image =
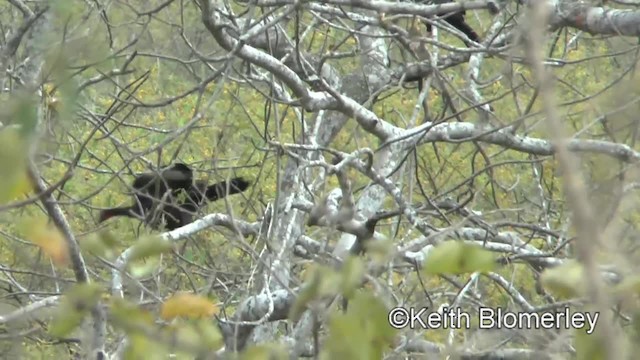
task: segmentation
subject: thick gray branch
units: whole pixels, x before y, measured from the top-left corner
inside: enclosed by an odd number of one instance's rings
[[[443,123],[435,125],[427,123],[415,129],[408,130],[400,137],[389,142],[403,141],[406,148],[412,148],[417,140],[421,144],[437,142],[443,142],[456,143],[475,140],[502,146],[506,148],[536,155],[555,155],[556,147],[550,140],[515,135],[506,129],[488,132],[483,130],[475,124],[460,122],[456,123]],[[627,162],[635,162],[640,160],[640,153],[634,150],[628,145],[597,140],[583,139],[570,139],[567,145],[569,150],[575,152],[585,152],[603,154]]]
[[[609,35],[640,36],[640,11],[634,10],[622,10],[605,7],[593,7],[591,3],[568,1],[562,1],[555,4],[550,4],[554,7],[550,12],[548,20],[552,30],[562,27],[571,27],[595,34]]]

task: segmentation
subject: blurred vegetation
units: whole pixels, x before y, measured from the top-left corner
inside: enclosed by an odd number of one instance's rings
[[[44,105],[18,94],[1,94],[0,119],[4,125],[22,125],[22,131],[0,131],[0,205],[23,201],[37,196],[27,172],[30,139],[39,134],[42,140],[37,149],[38,168],[49,186],[63,179],[72,163],[74,173],[55,194],[81,247],[95,284],[73,285],[64,235],[49,222],[39,200],[0,211],[0,266],[11,269],[11,277],[39,294],[66,294],[50,322],[32,321],[48,332],[35,331],[19,344],[0,342],[0,352],[24,359],[69,356],[55,337],[83,338],[82,321],[90,304],[102,299],[110,306],[111,324],[129,334],[128,354],[132,359],[161,357],[177,343],[209,353],[222,345],[218,327],[200,318],[234,311],[252,274],[249,255],[228,230],[212,228],[174,246],[158,246],[157,232],[142,228],[137,220],[122,218],[108,222],[108,231],[95,224],[98,209],[130,203],[128,186],[135,173],[179,161],[192,165],[199,177],[217,181],[231,174],[255,181],[249,195],[230,199],[235,215],[248,222],[257,221],[266,203],[275,200],[277,175],[284,164],[269,147],[268,142],[296,143],[302,130],[291,107],[267,100],[268,83],[249,82],[242,75],[244,64],[219,49],[202,24],[194,2],[175,2],[152,16],[138,16],[131,8],[140,4],[112,3],[108,12],[111,31],[81,2],[54,1],[55,29],[42,41],[51,44],[45,63]],[[485,222],[547,223],[550,228],[572,230],[556,164],[551,157],[537,156],[476,142],[422,146],[410,154],[422,182],[404,190],[406,197],[420,203],[425,193],[432,198],[475,196],[470,206],[481,213]],[[565,32],[550,34],[548,57],[561,63],[553,69],[564,123],[579,138],[620,142],[638,149],[635,139],[637,102],[629,105],[640,91],[633,75],[632,54],[619,51],[620,42],[582,35],[579,41],[566,46]],[[385,307],[368,284],[358,292],[364,263],[340,272],[305,265],[296,279],[310,286],[291,312],[297,317],[302,308],[327,295],[350,294],[352,304],[345,315],[336,309],[326,328],[330,334],[322,357],[381,358],[396,333],[386,326]],[[525,119],[523,135],[548,139],[529,67],[497,57],[486,58],[480,77],[502,77],[481,90],[483,97],[492,100],[498,119]],[[470,250],[451,243],[441,262],[422,272],[384,273],[379,276],[408,304],[427,305],[420,287],[439,294],[449,285],[434,273],[459,274],[461,279],[476,271],[489,271],[484,250],[467,259]],[[604,214],[615,205],[614,189],[625,166],[598,155],[581,155],[581,168],[597,211]],[[406,127],[415,109],[416,90],[395,88],[382,95],[372,110],[384,120]],[[310,53],[353,51],[357,43],[352,35],[321,24],[299,45]],[[114,257],[135,243],[140,252],[130,268],[133,278],[125,279],[126,301],[110,297],[109,281]],[[543,302],[529,268],[520,264],[509,264],[493,270],[513,282],[529,300]],[[332,147],[346,153],[362,147],[378,148],[379,141],[350,121],[332,143]],[[616,240],[623,244],[638,232],[638,208],[633,206],[616,215],[624,227]],[[482,289],[485,306],[513,307],[510,295],[493,282]],[[562,272],[548,275],[544,283],[568,297],[576,296],[575,279]],[[379,224],[377,230],[396,240],[415,235],[405,221],[390,220]],[[134,71],[77,91],[82,84],[122,66],[134,50],[137,54],[130,66]],[[285,358],[285,351],[274,344],[261,344],[244,354],[246,359]],[[8,281],[0,293],[0,306],[24,307],[26,298]],[[599,258],[634,263],[638,255],[635,249],[612,247],[598,254]],[[452,89],[465,88],[466,64],[445,70]],[[331,60],[331,64],[345,74],[360,70],[357,56]],[[14,25],[20,18],[15,8],[7,2],[0,4],[0,22]],[[433,90],[427,98],[431,115],[445,111],[441,94]],[[545,252],[555,250],[545,237],[538,235],[526,240]],[[446,341],[448,330],[425,331],[424,339]],[[360,174],[349,173],[358,193],[370,182]],[[146,304],[136,304],[145,291],[127,283],[141,284],[154,295]],[[204,208],[203,213],[226,212],[224,201]],[[341,234],[323,229],[321,238],[334,243]],[[46,112],[46,122],[35,129],[38,106]],[[459,119],[474,122],[476,113],[465,109]],[[433,218],[431,224],[438,227],[451,226],[445,219]],[[216,69],[232,70],[205,83]],[[145,8],[158,7],[163,1],[145,1]],[[445,34],[440,40],[460,45],[458,40]],[[506,224],[499,231],[525,231]],[[314,18],[304,13],[301,24],[308,25]],[[633,192],[623,200],[627,203],[638,202]],[[183,39],[187,39],[200,52],[196,56]],[[337,186],[335,178],[329,179],[327,189]],[[399,63],[399,49],[390,52]],[[391,209],[394,203],[389,197],[384,204]],[[175,132],[193,122],[187,132]],[[15,57],[26,56],[22,46]],[[474,26],[483,24],[469,15]],[[113,52],[130,44],[126,52]],[[206,62],[197,59],[203,56],[214,60]],[[478,12],[485,22],[489,15]]]

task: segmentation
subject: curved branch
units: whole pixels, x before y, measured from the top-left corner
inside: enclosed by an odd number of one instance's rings
[[[591,34],[612,35],[633,36],[635,37],[640,36],[640,11],[630,10],[622,10],[605,7],[594,7],[590,4],[584,2],[564,1],[558,3],[555,7],[554,11],[550,12],[548,20],[552,30],[562,27],[571,27],[585,31]]]
[[[226,31],[232,25],[224,24],[220,16],[216,11],[212,0],[202,1],[202,16],[203,22],[212,35],[220,45],[228,51],[232,51],[240,58],[268,70],[289,87],[299,99],[300,103],[307,111],[332,110],[337,110],[349,116],[354,117],[365,130],[384,140],[401,131],[396,127],[382,120],[374,113],[367,109],[351,98],[343,95],[331,88],[326,83],[322,84],[326,91],[322,92],[310,91],[303,80],[292,70],[275,58],[231,37]]]
[[[514,135],[507,129],[484,131],[476,124],[459,122],[457,123],[442,123],[435,125],[431,123],[426,123],[414,129],[408,130],[401,136],[391,140],[382,146],[386,146],[394,142],[402,142],[406,149],[414,146],[428,143],[439,142],[457,143],[474,140],[502,146],[509,149],[536,155],[555,155],[556,147],[552,141],[531,137]],[[568,141],[567,148],[573,152],[582,152],[603,154],[625,162],[635,162],[640,160],[640,153],[626,144],[619,144],[606,141],[585,139],[572,139]]]
[[[168,242],[175,242],[192,235],[207,228],[218,225],[235,231],[239,231],[243,236],[255,234],[259,233],[260,223],[249,223],[237,220],[226,214],[210,214],[202,218],[187,225],[162,234],[161,239]],[[133,251],[135,244],[127,249],[116,259],[112,273],[112,279],[111,284],[112,294],[124,298],[122,278],[121,272],[125,271],[124,267],[127,263]]]

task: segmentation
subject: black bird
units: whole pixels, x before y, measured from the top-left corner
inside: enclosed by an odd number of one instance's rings
[[[140,219],[156,230],[164,223],[166,230],[172,230],[192,222],[195,212],[208,201],[215,201],[229,195],[243,192],[249,187],[250,183],[242,177],[233,178],[229,182],[225,181],[209,185],[203,180],[193,181],[193,172],[186,164],[178,163],[157,173],[145,173],[137,175],[132,185],[134,192],[133,196],[134,204],[130,206],[111,208],[100,211],[99,224],[112,217],[123,216]],[[181,201],[181,193],[185,195]]]
[[[480,42],[481,40],[479,36],[468,23],[466,23],[465,18],[466,10],[450,12],[439,10],[435,15],[466,35],[471,41]],[[411,0],[414,2],[427,5],[439,5],[454,2],[451,0]],[[418,92],[422,91],[422,76],[409,76],[405,78],[405,82],[411,82],[418,81]],[[433,25],[423,19],[422,23],[426,26],[426,30],[431,37]],[[418,60],[425,60],[428,55],[424,54],[424,52],[428,52],[422,43],[423,50],[423,54],[416,54],[423,58]],[[489,6],[490,12],[494,12],[496,6],[494,4]],[[464,42],[467,47],[471,47],[471,42],[464,40]]]
[[[436,15],[452,26],[466,35],[471,40],[475,42],[481,42],[481,38],[465,20],[466,10],[462,10],[453,12],[440,11]],[[450,3],[453,0],[433,0],[428,2],[435,5]],[[432,33],[432,26],[429,22],[424,22],[428,33]],[[495,4],[490,3],[489,9],[491,13],[497,12]],[[465,46],[470,47],[472,43],[465,41]]]
[[[435,15],[466,35],[471,40],[479,44],[482,40],[472,27],[465,21],[466,9],[452,12],[440,11]],[[412,0],[416,2],[426,4],[437,5],[455,2],[452,0]],[[406,77],[405,81],[408,82],[418,81],[418,91],[422,92],[422,77],[416,76]],[[497,4],[490,0],[487,4],[487,8],[492,15],[496,15],[499,11]],[[427,31],[430,35],[432,31],[432,25],[424,20],[424,22]],[[464,42],[467,47],[471,47],[471,42],[464,40]]]
[[[482,42],[479,36],[467,22],[466,24],[465,18],[466,10],[460,10],[462,11],[450,12],[440,12],[436,15],[452,26],[463,33],[471,40],[475,42]],[[434,0],[433,3],[436,4],[442,4],[452,2],[449,0]],[[432,26],[429,22],[425,22],[426,29],[428,33],[432,33]],[[470,47],[472,43],[465,41],[465,46]]]

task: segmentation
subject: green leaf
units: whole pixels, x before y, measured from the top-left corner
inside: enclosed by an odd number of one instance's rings
[[[635,344],[640,344],[640,310],[636,310],[633,312],[631,324],[632,335],[632,339]]]
[[[21,95],[13,98],[13,119],[15,123],[20,124],[20,135],[24,138],[26,138],[34,132],[37,124],[37,114],[36,110],[39,105],[35,100],[33,96],[27,95]]]
[[[359,359],[363,360],[374,359],[372,356],[372,350],[367,341],[368,337],[366,333],[360,326],[354,317],[337,313],[331,320],[329,325],[330,335],[326,341],[320,359]]]
[[[178,319],[162,329],[162,339],[169,339],[176,344],[175,350],[181,349],[181,351],[192,353],[210,353],[216,351],[221,348],[224,344],[223,338],[218,328],[210,318],[202,319]]]
[[[328,267],[321,267],[317,269],[317,276],[321,279],[318,287],[319,297],[335,295],[339,293],[342,282],[342,278],[340,274],[333,269]]]
[[[74,110],[77,110],[77,85],[75,81],[64,81],[63,83],[59,84],[56,92],[49,97],[50,110],[55,111],[55,119],[61,123],[70,122],[70,119],[74,119]],[[62,76],[69,76],[68,74],[64,74],[65,70],[60,69]]]
[[[343,276],[331,268],[324,266],[318,266],[309,269],[310,274],[308,279],[305,283],[290,310],[290,318],[294,321],[298,319],[309,303],[316,299],[338,294],[344,285]]]
[[[199,348],[200,342],[200,337],[198,331],[193,327],[186,324],[181,324],[178,326],[172,326],[165,329],[171,329],[172,340],[173,339],[182,346],[190,348],[195,349]]]
[[[97,284],[79,284],[70,289],[63,297],[57,309],[56,313],[49,329],[50,334],[57,337],[64,337],[80,325],[84,317],[98,302],[102,293],[102,289]]]
[[[220,349],[224,344],[224,340],[219,328],[211,319],[198,319],[196,320],[192,320],[198,331],[201,338],[202,345],[214,351]]]
[[[117,247],[119,244],[118,240],[108,231],[104,230],[100,230],[98,234],[100,240],[106,247],[111,248]]]
[[[540,277],[540,281],[544,287],[551,291],[554,295],[565,298],[569,298],[579,296],[584,293],[583,278],[584,271],[582,265],[575,261],[568,261],[562,265],[549,269],[545,270]]]
[[[251,347],[244,352],[241,357],[242,360],[284,360],[289,359],[289,356],[285,350],[281,345],[273,344],[264,344]]]
[[[640,293],[640,276],[636,275],[637,276],[630,276],[626,278],[620,283],[613,287],[613,294],[618,297],[628,295],[634,295]]]
[[[386,239],[373,239],[365,243],[365,246],[367,253],[372,259],[375,263],[380,264],[384,264],[389,262],[390,257],[394,253],[395,245],[392,239],[384,238]]]
[[[382,357],[382,350],[393,342],[396,332],[394,328],[389,325],[388,320],[388,311],[386,307],[379,298],[369,291],[359,291],[351,302],[348,313],[353,313],[359,318],[365,321],[365,326],[369,331],[375,346],[379,345],[380,357]]]
[[[346,314],[337,313],[331,318],[329,326],[329,336],[326,342],[321,355],[321,359],[331,359],[336,358],[369,360],[383,358],[383,353],[393,342],[396,331],[387,323],[387,310],[383,303],[369,291],[358,291],[350,303],[349,309]]]
[[[156,256],[157,257],[147,258],[145,260],[134,263],[129,262],[128,265],[129,272],[131,276],[138,279],[151,275],[156,270],[160,267],[161,263],[160,257]]]
[[[308,304],[316,298],[319,293],[320,286],[322,277],[317,267],[310,269],[311,274],[309,279],[305,283],[301,289],[294,303],[291,307],[289,317],[293,321],[297,321],[306,308]]]
[[[64,337],[68,335],[75,329],[80,326],[86,314],[83,312],[74,311],[73,309],[65,307],[59,310],[56,317],[49,328],[49,332],[52,336],[57,337]]]
[[[344,265],[342,269],[342,276],[341,291],[347,298],[351,298],[352,294],[360,287],[365,273],[365,266],[364,261],[362,257],[350,256],[345,260]]]
[[[150,326],[154,324],[154,317],[147,311],[134,304],[133,304],[125,300],[115,298],[112,302],[110,309],[110,314],[113,324],[118,327],[125,329],[128,333],[135,332],[142,326],[146,325]]]
[[[151,359],[156,359],[165,358],[168,350],[163,344],[157,342],[145,335],[136,333],[129,335],[128,340],[129,340],[123,357],[126,360]]]
[[[478,245],[470,244],[459,241],[447,241],[436,246],[429,254],[424,265],[423,270],[429,274],[457,274],[470,273],[478,271],[483,272],[491,271],[496,265],[494,254]]]
[[[159,236],[155,235],[145,236],[138,239],[136,243],[133,247],[129,259],[129,263],[133,262],[137,260],[154,256],[159,255],[165,253],[169,251],[173,248],[173,244],[169,241],[164,239]]]
[[[109,259],[113,259],[116,255],[114,249],[118,244],[117,240],[106,230],[101,230],[98,234],[94,234],[91,236],[81,241],[79,245],[83,251],[92,253],[94,255],[103,257]]]
[[[3,129],[0,133],[0,162],[0,203],[5,203],[16,198],[19,195],[28,191],[31,187],[30,182],[26,175],[27,168],[26,163],[27,144],[21,137],[17,130]]]
[[[581,329],[576,329],[575,345],[576,353],[576,360],[606,360],[606,356],[603,336],[596,331],[592,334],[587,334],[585,330]]]

